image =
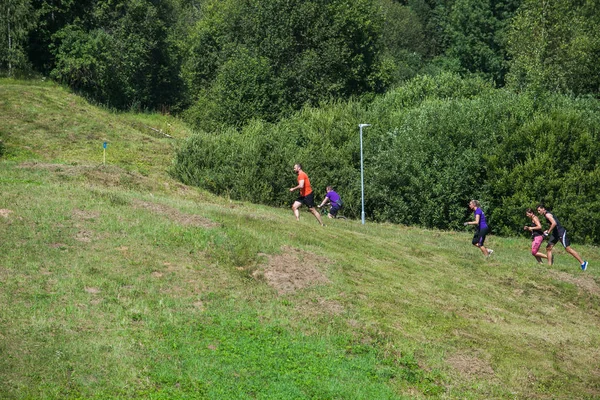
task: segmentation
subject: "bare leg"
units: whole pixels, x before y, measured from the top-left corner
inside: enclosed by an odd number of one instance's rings
[[[576,251],[569,246],[564,249],[575,258],[577,259],[580,264],[583,264],[583,260]]]
[[[320,213],[319,213],[314,207],[309,209],[311,212],[316,218],[321,225],[323,225],[323,224]]]
[[[546,247],[547,252],[546,257],[548,261],[548,265],[551,266],[552,266],[553,262],[552,250],[553,246],[551,245],[550,245]]]
[[[475,246],[479,247],[482,252],[486,257],[489,256],[489,253],[487,249],[482,245],[476,244]]]
[[[542,259],[546,259],[548,258],[547,255],[540,252],[537,252],[534,256],[539,263],[543,262],[542,261]]]
[[[297,221],[299,221],[299,215],[300,217],[299,208],[302,204],[301,202],[295,201],[292,207],[292,209]]]

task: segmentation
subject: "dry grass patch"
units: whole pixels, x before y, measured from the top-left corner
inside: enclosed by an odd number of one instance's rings
[[[584,274],[575,277],[572,275],[564,272],[558,271],[550,271],[550,275],[554,277],[559,280],[576,285],[579,289],[584,291],[595,296],[600,296],[600,288],[592,276]]]
[[[134,207],[137,208],[145,209],[153,213],[165,216],[169,219],[185,226],[190,226],[208,228],[218,227],[218,224],[205,217],[195,214],[186,214],[174,208],[162,204],[154,203],[138,200],[134,201]]]
[[[87,181],[98,184],[101,186],[115,188],[124,186],[129,187],[142,188],[154,190],[165,189],[157,181],[134,171],[128,171],[118,166],[113,165],[93,164],[84,164],[76,165],[36,162],[24,162],[19,165],[19,168],[28,169],[46,170],[60,177],[70,178],[85,177]]]
[[[204,303],[200,300],[198,300],[192,303],[193,307],[199,311],[204,311],[205,309]]]
[[[269,285],[276,289],[279,295],[289,294],[312,286],[330,283],[330,280],[320,271],[319,266],[326,264],[328,260],[327,258],[287,246],[283,246],[281,254],[271,255],[267,255],[268,260],[264,268],[257,270],[252,274],[257,278],[261,273]]]
[[[93,232],[89,230],[84,229],[80,229],[75,235],[74,239],[80,242],[86,243],[90,243],[92,240],[94,236]]]
[[[73,209],[72,214],[73,218],[81,220],[91,220],[99,218],[102,214],[98,211],[92,211],[77,209]]]
[[[340,315],[345,312],[345,307],[339,302],[335,300],[327,299],[320,297],[315,298],[317,299],[301,301],[296,305],[296,309],[303,315],[309,317],[316,317],[325,315],[330,316],[335,316]]]
[[[83,175],[88,175],[92,171],[99,170],[103,165],[74,165],[54,163],[34,162],[22,162],[18,167],[24,169],[45,170],[58,175],[70,177],[77,177]],[[113,176],[116,170],[122,171],[123,170],[117,167],[111,167]]]
[[[489,379],[494,377],[495,373],[490,364],[490,363],[476,356],[459,352],[454,354],[447,359],[448,364],[462,375],[470,379],[478,380],[485,379]]]

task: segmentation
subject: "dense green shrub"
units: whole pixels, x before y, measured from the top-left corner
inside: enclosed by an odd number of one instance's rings
[[[360,160],[358,124],[362,122],[374,125],[364,130],[365,208],[368,219],[446,229],[462,229],[462,222],[471,217],[467,204],[472,197],[481,200],[495,233],[506,235],[523,233],[524,209],[542,201],[552,208],[576,241],[600,242],[600,201],[596,189],[600,183],[598,126],[600,122],[600,103],[594,99],[581,100],[558,96],[542,98],[495,89],[478,79],[461,79],[452,75],[443,75],[436,78],[418,78],[366,106],[356,102],[330,104],[317,109],[307,108],[293,117],[276,124],[253,122],[240,132],[229,130],[210,135],[203,133],[193,136],[178,152],[174,172],[182,180],[234,198],[278,206],[291,204],[295,196],[287,192],[296,182],[291,168],[296,161],[303,163],[319,199],[325,194],[324,187],[332,183],[344,197],[347,216],[360,217]]]

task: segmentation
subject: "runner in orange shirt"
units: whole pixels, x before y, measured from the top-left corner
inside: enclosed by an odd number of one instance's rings
[[[294,170],[298,175],[298,185],[290,189],[290,192],[300,189],[300,195],[297,200],[293,204],[292,209],[297,221],[299,221],[299,208],[303,203],[308,207],[310,212],[314,215],[320,224],[324,226],[319,212],[315,209],[314,202],[314,194],[312,190],[308,176],[302,169],[302,164],[294,164]]]

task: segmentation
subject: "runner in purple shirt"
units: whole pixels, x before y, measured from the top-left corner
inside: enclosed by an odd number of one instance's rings
[[[339,210],[342,206],[342,201],[339,195],[334,191],[332,186],[326,186],[327,193],[325,197],[321,203],[318,207],[320,208],[329,202],[331,205],[328,215],[329,218],[336,218]]]
[[[487,249],[484,245],[485,239],[490,230],[488,225],[484,214],[480,207],[480,203],[476,200],[471,200],[469,204],[469,208],[474,211],[475,220],[463,223],[465,226],[470,225],[476,225],[476,230],[472,242],[473,245],[481,249],[482,253],[487,257],[493,253],[493,250]]]

